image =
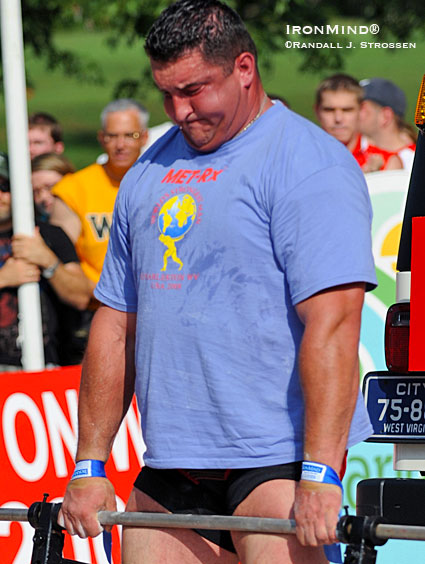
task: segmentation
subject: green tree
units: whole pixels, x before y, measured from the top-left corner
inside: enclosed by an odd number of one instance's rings
[[[144,36],[154,20],[167,5],[171,4],[172,0],[22,0],[23,21],[25,45],[45,60],[48,68],[60,67],[67,73],[81,79],[98,82],[102,81],[102,73],[98,66],[88,58],[84,60],[70,51],[56,48],[54,39],[56,30],[76,25],[83,26],[88,30],[97,29],[109,32],[109,42],[112,46],[122,41],[132,44]],[[284,49],[287,26],[320,26],[348,21],[352,23],[377,24],[380,28],[379,40],[393,39],[406,41],[419,32],[424,33],[425,3],[421,0],[308,0],[266,0],[254,2],[250,0],[228,0],[228,4],[235,8],[246,23],[257,44],[262,66],[267,67],[271,59],[270,54]],[[319,50],[308,49],[303,52],[302,68],[317,71],[343,69],[343,59],[338,50],[323,49]],[[124,81],[116,86],[116,95],[136,95],[140,89],[141,82],[146,85],[146,68],[139,80]],[[321,41],[336,40],[335,36],[329,37],[321,35]],[[307,33],[303,39],[312,39]]]

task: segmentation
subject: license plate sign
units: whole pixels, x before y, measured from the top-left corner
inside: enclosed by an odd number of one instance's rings
[[[374,432],[369,440],[387,442],[425,442],[425,375],[394,375],[387,372],[373,372],[366,375],[363,381],[363,392],[367,409],[370,417]]]

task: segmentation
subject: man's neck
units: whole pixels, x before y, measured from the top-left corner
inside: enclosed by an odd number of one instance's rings
[[[111,181],[113,183],[120,183],[123,177],[127,171],[122,169],[118,169],[114,167],[112,167],[108,162],[103,165],[103,167],[105,172],[108,177]]]
[[[406,144],[400,132],[394,124],[386,128],[383,128],[375,132],[373,136],[369,137],[371,144],[390,152],[395,152],[401,149]]]
[[[355,149],[358,143],[360,135],[359,133],[355,133],[353,136],[346,145],[347,149],[351,152]]]

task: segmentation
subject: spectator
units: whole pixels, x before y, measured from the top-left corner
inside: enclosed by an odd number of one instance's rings
[[[340,141],[349,149],[361,167],[365,164],[366,158],[361,148],[361,140],[359,130],[359,118],[361,102],[363,93],[362,89],[357,80],[350,76],[345,74],[335,74],[323,80],[319,85],[316,91],[316,99],[314,108],[319,123],[325,131]]]
[[[149,127],[147,131],[148,133],[146,144],[141,148],[140,157],[146,151],[167,131],[173,126],[172,122],[168,121],[152,127]],[[102,153],[97,157],[96,162],[99,164],[105,164],[108,160],[108,153]]]
[[[76,172],[73,164],[62,155],[48,153],[39,155],[32,160],[32,182],[35,207],[38,220],[48,221],[52,212],[54,197],[52,193],[52,188],[64,175]],[[61,320],[59,330],[60,334],[58,340],[60,352],[60,364],[65,365],[79,364],[82,359],[87,342],[92,312],[85,309],[81,310],[63,304],[60,316]],[[91,296],[90,287],[86,279],[88,285],[89,299]]]
[[[53,208],[54,197],[52,193],[53,186],[67,174],[74,173],[75,169],[72,163],[62,155],[54,153],[47,153],[36,156],[31,163],[32,175],[31,175],[34,199],[35,204],[38,216],[47,220],[50,218]]]
[[[62,128],[58,121],[54,117],[47,113],[43,112],[38,112],[30,115],[29,120],[29,132],[28,130],[30,157],[32,159],[38,155],[51,152],[61,154],[64,152],[64,147]]]
[[[7,156],[1,152],[0,157],[0,317],[0,363],[2,369],[17,369],[21,367],[21,352],[18,342],[18,315],[17,288],[25,283],[40,281],[42,317],[46,365],[62,364],[60,344],[61,313],[65,305],[80,309],[87,307],[90,294],[90,289],[79,265],[77,256],[70,240],[60,228],[38,221],[33,236],[18,234],[12,235],[11,200]]]
[[[404,116],[406,109],[406,97],[404,93],[397,85],[390,81],[382,78],[363,79],[360,83],[363,88],[364,95],[360,113],[360,131],[366,138],[362,139],[362,148],[366,155],[377,155],[381,163],[380,170],[386,170],[393,168],[402,168],[411,169],[415,150],[415,135],[412,130],[404,120]]]
[[[93,289],[99,278],[108,244],[113,209],[120,182],[124,175],[137,159],[147,140],[148,112],[139,102],[129,99],[120,99],[112,102],[105,107],[101,114],[102,129],[98,133],[98,139],[108,156],[108,160],[103,165],[96,163],[62,179],[53,189],[53,193],[56,197],[51,218],[52,222],[62,227],[74,243],[81,262],[81,266]]]

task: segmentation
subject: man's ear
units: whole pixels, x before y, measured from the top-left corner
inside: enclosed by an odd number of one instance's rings
[[[104,138],[104,134],[102,130],[98,130],[97,135],[97,139],[100,145],[104,148],[105,148]]]
[[[381,108],[381,112],[382,118],[384,125],[387,125],[394,121],[395,116],[394,112],[391,107],[385,106]]]
[[[141,148],[142,148],[147,144],[149,136],[148,130],[149,129],[145,128],[142,130],[141,139]]]
[[[54,147],[54,152],[57,154],[61,154],[64,152],[65,146],[63,142],[61,141],[57,141],[59,142],[55,142]]]
[[[234,65],[234,69],[238,71],[240,78],[242,86],[246,88],[250,87],[253,81],[256,71],[256,64],[255,59],[253,54],[249,52],[244,52],[236,57]]]

